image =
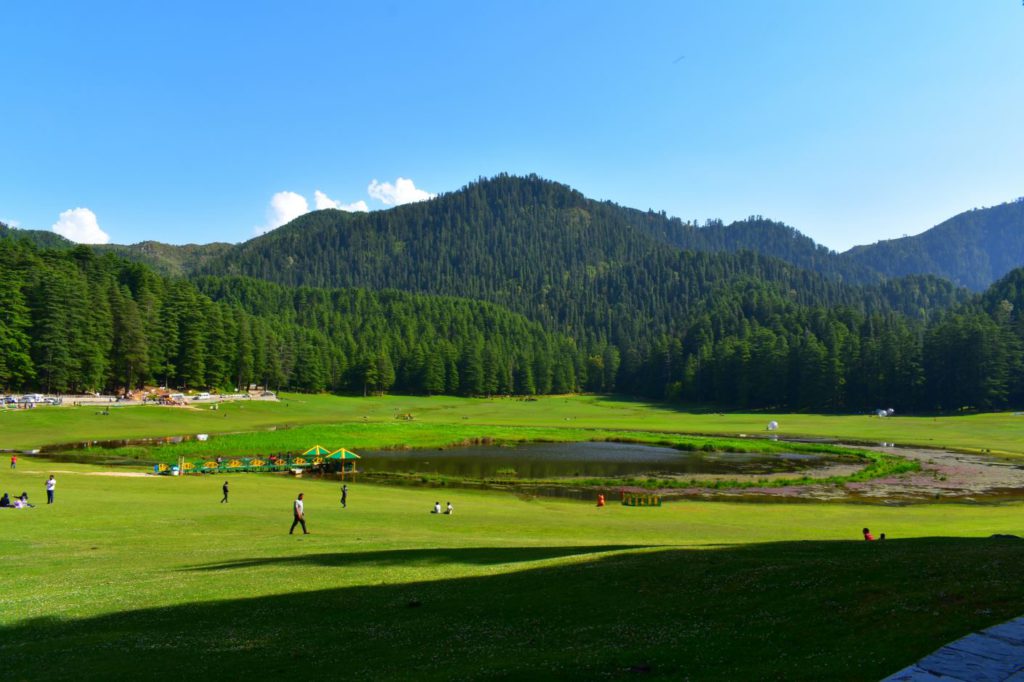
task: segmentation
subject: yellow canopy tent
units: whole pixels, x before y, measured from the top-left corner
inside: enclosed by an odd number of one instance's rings
[[[300,455],[290,458],[288,464],[289,467],[303,467],[318,466],[322,464],[325,456],[331,452],[327,449],[320,445],[315,445]]]
[[[356,474],[355,461],[362,458],[355,453],[344,448],[340,448],[326,457],[327,460],[331,460],[338,463],[338,470],[344,479],[345,473],[349,473]]]

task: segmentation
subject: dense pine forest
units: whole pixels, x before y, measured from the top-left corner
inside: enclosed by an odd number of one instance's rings
[[[540,325],[492,305],[466,300],[389,292],[300,290],[286,294],[260,282],[203,280],[204,289],[224,295],[216,302],[188,280],[160,277],[150,268],[81,246],[71,250],[42,250],[19,240],[0,240],[0,387],[9,390],[35,389],[56,393],[128,389],[150,384],[187,388],[231,388],[256,383],[275,388],[364,392],[391,390],[471,394],[567,391],[576,388],[575,347],[568,339],[544,332]]]
[[[728,226],[712,222],[701,226],[589,199],[563,185],[535,178],[498,176],[426,202],[368,214],[316,211],[244,245],[75,247],[41,233],[0,230],[0,387],[58,392],[118,390],[150,383],[179,387],[226,388],[253,383],[305,391],[444,393],[466,395],[613,392],[728,408],[860,411],[886,406],[908,411],[1006,408],[1022,404],[1024,271],[1015,270],[979,296],[930,274],[887,278],[869,266],[844,260],[784,225],[756,217]]]
[[[585,344],[607,342],[621,348],[644,346],[659,335],[683,333],[700,313],[729,304],[742,291],[759,287],[767,298],[782,296],[802,305],[853,306],[867,313],[901,312],[917,318],[964,300],[966,294],[943,279],[926,276],[880,282],[867,287],[851,287],[838,279],[801,268],[753,249],[734,252],[681,249],[652,234],[654,226],[674,223],[659,214],[641,212],[589,200],[564,185],[539,179],[499,176],[430,201],[367,214],[354,214],[333,210],[312,212],[273,232],[240,245],[207,262],[201,271],[212,275],[237,274],[293,286],[389,288],[491,301],[570,335]]]

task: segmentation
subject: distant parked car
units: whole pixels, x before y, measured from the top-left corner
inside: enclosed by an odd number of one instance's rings
[[[31,404],[43,402],[44,396],[37,393],[31,394],[26,394],[21,397],[18,402],[27,404]]]
[[[56,397],[48,397],[43,400],[47,403],[54,406],[62,405],[62,398]]]
[[[10,404],[16,404],[18,399],[14,396],[4,396],[2,400],[3,403]]]
[[[207,400],[211,398],[211,394],[208,392],[201,392],[194,397],[195,400]]]

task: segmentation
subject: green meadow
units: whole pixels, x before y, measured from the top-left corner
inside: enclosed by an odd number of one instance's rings
[[[1024,613],[1024,595],[1019,588],[1024,542],[991,538],[991,534],[1024,534],[1022,506],[921,505],[902,508],[846,504],[781,504],[677,502],[659,508],[595,507],[587,503],[470,490],[444,491],[350,484],[348,509],[340,509],[338,483],[261,474],[230,476],[231,502],[220,505],[221,477],[109,477],[110,469],[22,458],[16,471],[0,470],[0,490],[29,492],[36,509],[0,511],[0,656],[7,678],[94,679],[215,676],[232,679],[292,676],[391,679],[615,679],[637,675],[669,679],[879,679],[956,637]],[[310,535],[289,535],[291,501],[304,491]],[[42,481],[55,470],[58,481],[56,505],[46,506]],[[865,543],[859,538],[862,525],[890,536],[884,543]],[[456,506],[451,517],[428,513],[435,499]]]
[[[779,421],[779,435],[885,442],[1011,455],[1024,455],[1024,416],[1007,413],[974,414],[950,416],[897,416],[748,413],[723,413],[690,411],[665,404],[597,396],[553,396],[530,401],[507,398],[481,399],[395,396],[355,397],[285,395],[281,402],[252,402],[224,403],[217,412],[197,403],[195,408],[115,407],[105,416],[95,407],[0,411],[0,448],[32,448],[53,443],[205,433],[242,433],[316,425],[366,423],[388,426],[371,445],[392,445],[416,438],[416,445],[433,446],[457,442],[470,433],[474,437],[490,437],[493,427],[589,430],[594,429],[721,435],[764,435],[769,420]],[[414,416],[411,422],[395,418],[406,414]],[[416,425],[417,431],[403,432],[403,427]],[[301,447],[298,440],[288,446]]]
[[[589,503],[484,490],[413,488],[350,483],[349,509],[340,509],[338,482],[268,474],[185,477],[140,476],[146,467],[74,464],[22,455],[17,470],[0,469],[0,493],[28,491],[37,508],[0,511],[0,662],[8,678],[92,679],[303,676],[387,679],[614,679],[641,676],[666,679],[878,679],[964,634],[1024,613],[1020,581],[1024,542],[991,535],[1024,535],[1023,505],[922,504],[905,507],[843,503],[671,502],[659,508],[595,507]],[[534,401],[385,396],[370,398],[288,395],[279,403],[249,402],[222,405],[219,410],[146,407],[68,408],[0,412],[0,448],[28,449],[55,443],[207,433],[220,435],[211,441],[113,451],[140,460],[173,456],[293,451],[319,442],[328,447],[439,447],[480,438],[496,441],[626,439],[701,447],[701,434],[724,436],[715,447],[776,448],[776,443],[739,437],[763,434],[767,420],[777,419],[782,435],[937,446],[1024,455],[1024,418],[1009,414],[909,417],[696,413],[656,404],[591,396],[545,398]],[[289,535],[291,500],[305,492],[310,536]],[[42,483],[50,472],[58,478],[57,505],[46,506]],[[864,525],[889,536],[885,543],[864,543],[859,534]],[[435,500],[456,506],[453,516],[428,514]],[[231,502],[220,505],[220,485],[230,480]]]

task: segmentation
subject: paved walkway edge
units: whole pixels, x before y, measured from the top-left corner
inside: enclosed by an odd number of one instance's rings
[[[908,667],[884,679],[883,682],[924,682],[928,681],[963,682],[1024,682],[1024,616],[966,636],[943,647]]]

